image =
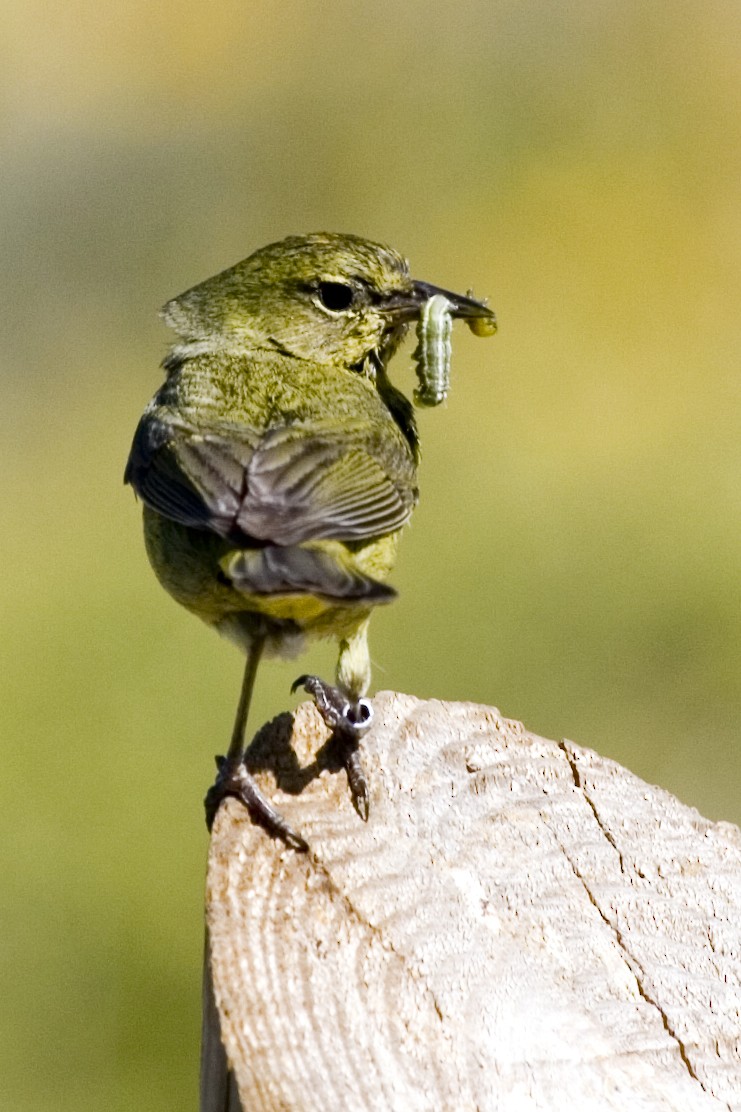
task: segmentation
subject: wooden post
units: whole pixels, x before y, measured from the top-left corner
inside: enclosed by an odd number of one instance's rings
[[[309,854],[296,853],[266,835],[233,800],[221,808],[213,829],[208,867],[207,912],[214,991],[223,1040],[244,1110],[423,1112],[472,1110],[602,1112],[716,1112],[741,1109],[741,831],[728,823],[712,823],[668,794],[584,748],[539,737],[489,707],[428,701],[386,692],[375,699],[376,723],[363,748],[372,791],[370,821],[364,825],[351,807],[344,774],[326,769],[322,751],[327,732],[311,704],[278,720],[260,732],[249,763],[290,823],[311,844]],[[233,1110],[213,1076],[202,1088],[202,1112]],[[205,1023],[207,1045],[218,1023],[214,1010]]]

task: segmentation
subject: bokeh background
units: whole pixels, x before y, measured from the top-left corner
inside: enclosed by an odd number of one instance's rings
[[[740,602],[741,92],[741,9],[736,0],[570,0],[377,0],[160,2],[96,0],[6,0],[0,20],[3,437],[2,614],[0,832],[0,1108],[19,1112],[195,1108],[196,1100],[205,833],[200,801],[230,730],[241,670],[239,656],[169,600],[152,577],[142,549],[139,508],[120,480],[134,425],[157,384],[169,337],[156,312],[166,299],[284,234],[324,229],[350,231],[392,243],[410,257],[415,276],[492,298],[501,332],[485,342],[456,327],[452,394],[446,408],[421,414],[423,496],[394,577],[402,598],[374,621],[375,683],[425,696],[484,701],[549,736],[568,736],[616,759],[714,817],[739,821]],[[259,677],[255,723],[287,708],[295,664],[268,664]],[[323,645],[304,662],[329,672],[334,652]],[[395,370],[398,384],[410,388],[409,343]]]

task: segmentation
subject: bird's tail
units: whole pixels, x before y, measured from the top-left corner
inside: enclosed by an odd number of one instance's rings
[[[353,564],[351,558],[343,559],[336,550],[340,546],[334,545],[331,550],[318,546],[272,546],[256,549],[246,549],[231,553],[221,561],[222,572],[236,589],[246,594],[271,595],[306,594],[337,601],[356,601],[377,604],[392,601],[398,594],[393,588],[362,572]]]

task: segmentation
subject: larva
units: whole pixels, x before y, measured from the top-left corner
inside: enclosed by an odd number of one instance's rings
[[[422,307],[416,331],[418,343],[413,355],[420,387],[414,391],[414,400],[419,406],[431,407],[439,405],[446,398],[450,384],[452,318],[450,312],[453,307],[452,303],[440,293],[428,299]]]

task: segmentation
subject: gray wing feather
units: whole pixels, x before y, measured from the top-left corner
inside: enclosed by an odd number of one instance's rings
[[[280,545],[293,545],[313,539],[365,540],[397,530],[408,520],[417,499],[412,458],[400,460],[400,479],[392,478],[374,450],[375,444],[357,433],[333,435],[299,426],[272,429],[261,437],[247,430],[203,434],[179,424],[168,424],[152,414],[144,416],[135,436],[124,478],[155,511],[188,526],[211,529],[220,535],[267,541]]]
[[[414,505],[414,491],[398,487],[387,474],[382,464],[363,447],[322,438],[296,436],[294,430],[278,430],[277,434],[268,434],[255,453],[247,473],[247,492],[238,516],[239,526],[248,534],[282,544],[293,544],[316,538],[350,540],[382,535],[400,528],[408,518]]]

